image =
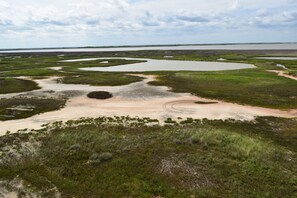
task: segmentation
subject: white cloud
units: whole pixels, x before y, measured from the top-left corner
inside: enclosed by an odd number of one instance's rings
[[[267,26],[286,26],[288,27],[293,26],[297,26],[297,11],[285,11],[278,13],[273,13],[273,14],[267,11],[263,10],[260,11],[262,12],[258,12],[258,15],[250,18],[250,24],[253,24],[264,27]]]
[[[297,0],[210,0],[206,1],[200,0],[102,0],[45,0],[41,1],[33,0],[0,0],[0,39],[10,38],[21,39],[35,37],[47,39],[67,36],[78,38],[82,36],[101,36],[107,38],[109,36],[125,36],[134,33],[145,36],[149,34],[156,36],[163,34],[172,35],[185,33],[198,34],[202,33],[209,34],[224,30],[243,30],[247,28],[269,28],[278,26],[296,30],[296,20]]]

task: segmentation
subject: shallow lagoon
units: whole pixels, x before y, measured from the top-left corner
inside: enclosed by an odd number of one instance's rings
[[[157,71],[214,71],[231,70],[251,68],[256,67],[250,64],[237,63],[217,62],[188,61],[166,60],[143,59],[133,58],[122,58],[128,60],[145,60],[146,62],[131,64],[107,67],[92,67],[80,68],[81,70],[88,71],[116,72],[136,72]],[[102,59],[120,59],[118,58],[93,58],[89,59],[67,60],[62,62],[88,61],[92,61]]]

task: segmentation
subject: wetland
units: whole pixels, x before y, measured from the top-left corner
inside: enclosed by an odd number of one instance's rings
[[[224,49],[220,50],[169,50],[112,51],[58,52],[0,52],[0,196],[54,197],[90,197],[94,195],[101,197],[278,197],[295,197],[297,188],[297,76],[297,49],[279,49],[245,50]]]

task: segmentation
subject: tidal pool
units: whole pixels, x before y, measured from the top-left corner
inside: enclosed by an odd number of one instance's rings
[[[145,62],[130,64],[114,66],[106,67],[90,67],[80,68],[81,70],[90,71],[114,72],[135,72],[158,71],[212,71],[231,70],[253,68],[256,66],[249,64],[239,63],[217,62],[190,61],[166,60],[145,59],[133,58],[124,58],[118,57],[116,58],[95,58],[71,60],[66,60],[62,62],[70,62],[91,61],[103,59],[115,59],[138,60],[143,60],[147,62]]]

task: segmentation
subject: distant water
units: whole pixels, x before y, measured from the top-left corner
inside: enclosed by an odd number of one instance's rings
[[[190,61],[163,60],[146,59],[128,58],[124,58],[122,59],[139,60],[146,60],[147,62],[138,63],[106,67],[95,67],[81,68],[81,70],[88,71],[116,72],[136,72],[157,71],[212,71],[233,70],[251,68],[256,67],[250,64],[237,63],[217,62]],[[97,60],[95,59],[79,59],[77,60],[67,60],[63,62],[75,62]],[[96,58],[99,59],[114,59],[112,58]]]
[[[122,51],[129,51],[152,50],[297,50],[297,43],[285,43],[283,44],[235,44],[213,45],[204,45],[182,46],[163,46],[141,47],[121,47],[99,48],[82,48],[60,49],[40,49],[20,50],[9,50],[1,51],[0,49],[0,53],[14,53],[37,52],[99,52]]]
[[[297,57],[257,57],[257,59],[272,60],[297,60]]]

